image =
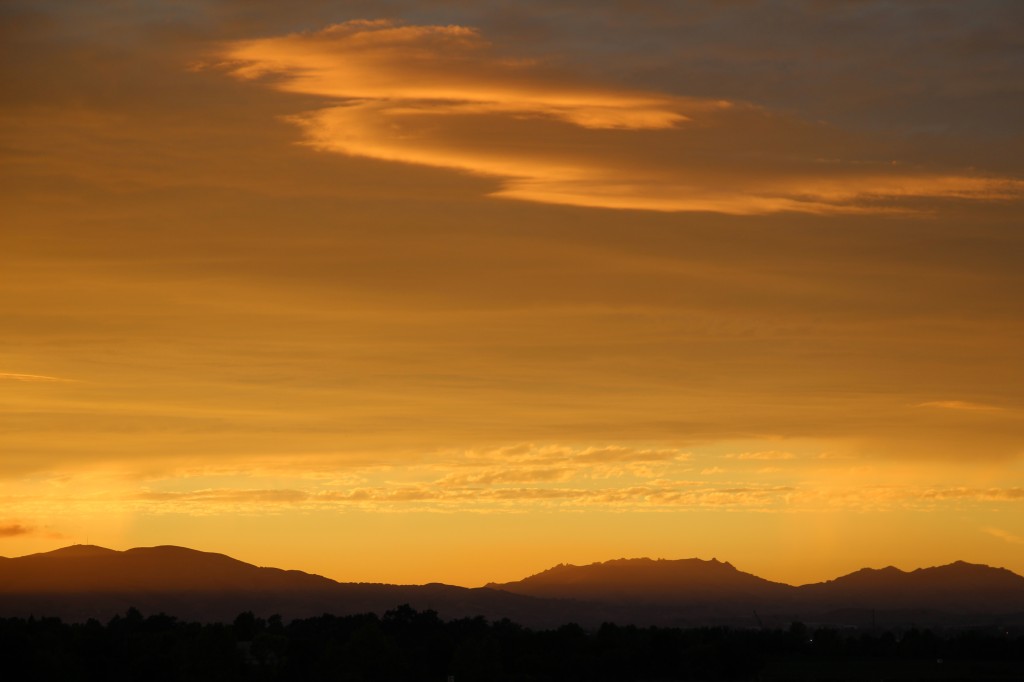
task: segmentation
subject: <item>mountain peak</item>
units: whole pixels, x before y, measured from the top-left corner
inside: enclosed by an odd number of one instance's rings
[[[762,615],[801,613],[829,618],[829,614],[861,609],[953,614],[958,618],[1024,613],[1024,578],[1008,570],[964,561],[907,571],[891,566],[863,569],[830,581],[797,587],[765,580],[717,559],[622,558],[585,565],[560,564],[517,582],[487,585],[492,589],[470,590],[436,584],[421,586],[392,586],[376,584],[340,584],[326,578],[297,571],[258,567],[222,554],[166,545],[117,551],[93,545],[72,545],[54,551],[0,560],[0,604],[6,613],[47,613],[79,618],[115,613],[133,605],[179,613],[217,614],[217,618],[232,617],[242,610],[315,614],[330,610],[351,613],[390,608],[402,602],[453,609],[452,613],[512,617],[518,614],[549,624],[562,617],[597,623],[610,619],[631,622],[718,622],[721,617],[748,622],[753,609]]]
[[[126,550],[125,554],[163,556],[168,557],[214,557],[230,559],[233,561],[238,561],[220,553],[210,552],[174,545],[158,545],[149,547],[138,547]]]
[[[0,572],[0,594],[27,593],[95,593],[99,592],[164,593],[172,592],[210,594],[232,592],[246,592],[255,593],[278,590],[314,590],[328,588],[338,584],[326,578],[297,571],[287,572],[274,568],[261,568],[224,555],[171,545],[141,547],[118,551],[92,545],[71,545],[54,551],[15,558],[3,562],[4,570]]]
[[[76,558],[94,556],[111,556],[119,553],[118,551],[95,545],[87,544],[75,544],[47,552],[35,554],[29,556],[46,556],[56,558]]]
[[[619,559],[582,566],[562,564],[519,581],[501,584],[489,583],[488,588],[539,597],[562,596],[577,599],[628,600],[655,601],[704,600],[726,593],[760,593],[784,591],[792,587],[765,580],[739,570],[729,563],[713,558],[709,560],[694,558],[672,560],[644,558]]]

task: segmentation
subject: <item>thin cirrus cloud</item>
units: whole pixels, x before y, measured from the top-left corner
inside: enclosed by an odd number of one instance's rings
[[[746,103],[584,85],[533,60],[503,58],[475,29],[459,26],[415,26],[360,19],[317,31],[226,43],[218,56],[221,65],[237,78],[264,81],[281,91],[325,98],[329,105],[288,118],[304,132],[305,143],[318,150],[359,157],[457,170],[494,178],[500,184],[491,196],[544,203],[620,209],[761,214],[788,211],[820,214],[921,211],[921,199],[1014,200],[1024,197],[1024,181],[894,163],[882,144],[872,154],[863,143],[828,128],[787,118]]]
[[[23,382],[29,382],[33,383],[38,382],[50,383],[55,382],[74,382],[74,380],[44,375],[40,375],[19,373],[10,373],[0,372],[0,381],[5,380]]]
[[[976,412],[1003,412],[1005,408],[987,404],[957,400],[939,400],[937,401],[929,401],[917,404],[917,407]]]
[[[400,486],[378,486],[328,491],[276,490],[205,490],[170,493],[143,491],[130,496],[130,501],[147,505],[155,512],[170,511],[177,513],[208,514],[219,508],[232,507],[242,511],[280,507],[307,509],[337,509],[356,504],[362,508],[387,507],[394,503],[416,503],[420,509],[482,511],[525,500],[547,501],[551,504],[576,508],[611,505],[622,507],[655,508],[667,507],[684,508],[780,505],[795,489],[787,486],[695,487],[685,483],[673,485],[640,484],[631,486],[590,488],[575,486],[517,486],[487,487],[471,486],[455,487],[420,484]]]
[[[443,481],[369,485],[328,489],[208,489],[170,492],[146,490],[108,498],[109,503],[119,501],[155,513],[171,512],[205,515],[229,508],[244,512],[280,508],[315,510],[345,509],[354,505],[364,509],[394,509],[393,503],[414,504],[421,510],[450,511],[491,511],[522,500],[535,500],[566,508],[622,507],[642,510],[741,507],[780,511],[843,509],[928,509],[941,500],[955,500],[966,504],[1021,503],[1024,499],[1020,488],[923,488],[915,486],[844,486],[808,484],[767,484],[740,480],[717,485],[699,481],[648,480],[632,484],[591,486],[582,480],[550,482],[557,485],[546,485],[541,480],[504,486],[498,481]],[[20,526],[12,526],[9,535],[32,532]],[[1010,537],[987,531],[1009,542]],[[720,469],[706,473],[725,473]]]
[[[791,460],[796,458],[796,454],[786,451],[776,451],[761,451],[753,452],[731,453],[726,455],[726,458],[742,460],[758,460],[762,461],[769,460]]]
[[[642,460],[656,453],[642,448],[577,447],[554,444],[522,444],[478,453],[454,471],[433,462],[398,468],[368,466],[346,478],[291,477],[281,470],[248,471],[241,479],[237,474],[196,471],[194,476],[159,475],[144,481],[126,479],[119,471],[99,479],[92,473],[54,480],[47,496],[13,496],[13,512],[23,517],[54,503],[89,514],[100,506],[123,511],[200,516],[230,512],[255,513],[268,510],[321,511],[356,509],[365,511],[518,512],[521,501],[530,500],[545,508],[579,509],[614,508],[643,511],[701,509],[730,507],[762,511],[818,511],[839,509],[926,510],[954,502],[958,507],[1002,505],[1017,507],[1024,502],[1024,490],[1018,486],[950,485],[922,486],[912,479],[893,479],[881,485],[861,484],[857,472],[845,466],[804,470],[787,477],[779,467],[770,481],[736,467],[728,470],[711,465],[715,457],[695,455],[711,466],[702,470],[693,468],[694,460],[685,452],[660,461],[647,472],[626,466],[610,473],[580,458],[583,453],[610,450]],[[11,521],[3,527],[8,538],[34,529]],[[492,458],[504,452],[514,460],[501,465]],[[97,493],[96,482],[101,482],[105,492]]]
[[[626,476],[649,477],[652,473],[665,471],[687,462],[691,457],[690,453],[671,448],[636,448],[612,445],[608,446],[579,448],[562,445],[537,445],[529,443],[482,452],[452,463],[458,470],[445,476],[436,483],[447,488],[469,485],[490,485],[510,483],[526,483],[580,479],[604,479]]]
[[[999,528],[991,527],[983,529],[985,533],[1011,544],[1020,545],[1024,545],[1024,537]]]

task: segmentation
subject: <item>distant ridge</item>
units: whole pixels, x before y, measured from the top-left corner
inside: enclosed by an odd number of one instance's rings
[[[1006,569],[962,562],[910,571],[867,568],[824,582],[795,586],[769,581],[714,559],[620,559],[581,566],[562,564],[517,581],[472,589],[435,583],[427,585],[393,585],[370,583],[339,583],[325,577],[299,571],[255,566],[224,555],[174,546],[147,547],[118,551],[91,545],[75,545],[54,551],[0,560],[0,616],[54,615],[68,620],[107,619],[133,606],[150,613],[161,611],[192,620],[231,620],[242,611],[296,618],[323,614],[380,613],[402,604],[435,611],[447,618],[481,615],[491,619],[507,618],[538,628],[575,622],[593,627],[603,622],[669,625],[725,624],[756,628],[764,624],[788,625],[791,620],[859,626],[870,623],[959,625],[1024,622],[1024,578]]]
[[[312,590],[338,584],[324,577],[296,571],[257,567],[221,554],[200,551],[174,546],[134,548],[121,552],[91,545],[75,545],[50,552],[30,555],[11,560],[15,563],[0,564],[0,593],[46,592],[177,591],[211,592],[277,590]]]
[[[146,547],[117,551],[90,545],[76,545],[48,552],[0,560],[0,616],[55,616],[79,622],[93,617],[104,621],[133,607],[149,613],[164,612],[183,618],[204,621],[230,621],[242,611],[296,618],[329,614],[381,612],[405,603],[419,609],[434,609],[449,618],[486,614],[545,624],[546,609],[537,607],[537,599],[495,591],[434,584],[419,586],[364,583],[339,583],[324,577],[299,571],[255,566],[221,554],[174,546]]]
[[[632,606],[636,612],[652,613],[654,604],[674,622],[715,622],[724,617],[758,613],[774,615],[777,622],[783,615],[839,625],[930,623],[938,625],[955,625],[967,623],[1024,622],[1024,578],[1006,569],[959,561],[943,566],[904,571],[891,566],[881,569],[865,568],[826,582],[795,586],[769,581],[739,570],[726,561],[693,559],[674,560],[622,559],[579,566],[562,564],[519,581],[501,584],[491,583],[486,587],[528,596]]]
[[[794,590],[792,586],[766,580],[738,570],[729,563],[712,559],[707,561],[696,558],[673,560],[640,558],[636,559],[621,559],[581,566],[562,564],[519,581],[501,584],[489,583],[486,587],[530,596],[609,601],[653,601],[734,598],[738,595],[763,598],[780,598]]]
[[[947,565],[904,571],[891,566],[880,569],[865,568],[829,581],[802,586],[800,590],[804,599],[820,604],[828,604],[835,608],[851,603],[868,604],[878,607],[907,609],[934,607],[940,604],[943,608],[969,613],[998,613],[1024,609],[1024,578],[1006,569],[958,561]]]

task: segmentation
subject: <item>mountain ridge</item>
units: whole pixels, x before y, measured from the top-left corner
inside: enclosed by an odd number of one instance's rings
[[[676,559],[642,557],[622,558],[583,564],[560,563],[519,580],[504,583],[488,582],[482,588],[497,588],[522,582],[561,571],[599,567],[647,565],[703,565],[723,568],[745,576],[751,576],[768,583],[790,587],[803,587],[833,583],[859,575],[884,574],[908,576],[942,570],[966,569],[970,570],[981,569],[1024,580],[1024,577],[1007,568],[958,560],[945,564],[904,570],[890,564],[881,568],[864,567],[837,577],[816,582],[796,584],[770,580],[738,569],[730,561],[721,561],[714,557],[706,560],[696,557]],[[201,550],[169,544],[130,548],[125,550],[116,550],[92,544],[74,544],[52,550],[11,557],[0,555],[0,561],[17,561],[41,558],[77,558],[97,556],[132,555],[154,552],[180,553],[184,555],[199,555],[218,558],[237,565],[316,577],[338,584],[353,584],[409,586],[414,584],[380,582],[376,581],[340,581],[318,574],[296,569],[287,569],[251,564],[223,553]],[[434,581],[423,585],[441,585],[457,587],[464,589],[479,589]]]
[[[555,597],[607,601],[667,601],[733,598],[737,595],[778,598],[795,587],[786,584],[769,581],[738,569],[728,562],[695,558],[671,560],[663,559],[636,558],[596,562],[583,566],[562,564],[517,581],[506,583],[489,583],[484,587],[539,597]]]
[[[598,626],[601,622],[674,625],[751,624],[753,612],[785,622],[797,615],[810,619],[875,621],[875,612],[895,614],[893,619],[969,622],[1013,616],[1024,622],[1024,577],[1007,569],[962,561],[906,571],[893,567],[865,568],[830,580],[796,586],[767,580],[718,560],[625,558],[579,566],[560,564],[520,580],[471,588],[435,583],[422,585],[340,582],[313,573],[252,565],[223,554],[170,545],[113,550],[93,545],[74,545],[56,550],[0,560],[0,616],[37,614],[56,615],[70,619],[107,618],[132,606],[202,620],[229,619],[246,610],[302,617],[325,613],[383,612],[404,603],[435,610],[447,617],[509,618],[532,626],[552,626],[574,621]]]

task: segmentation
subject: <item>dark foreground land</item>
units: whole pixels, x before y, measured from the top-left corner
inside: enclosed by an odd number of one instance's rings
[[[145,617],[134,609],[107,622],[65,623],[55,618],[0,618],[0,680],[221,680],[422,680],[468,682],[475,680],[892,680],[1024,680],[1024,631],[993,628],[938,633],[927,630],[869,632],[813,629],[796,622],[787,629],[668,628],[604,625],[592,632],[571,624],[549,630],[531,630],[506,620],[491,623],[482,618],[443,621],[432,611],[418,612],[404,605],[379,617],[373,614],[298,619],[286,624],[275,616],[265,620],[244,612],[230,624],[184,622],[163,614]]]

